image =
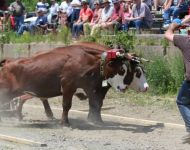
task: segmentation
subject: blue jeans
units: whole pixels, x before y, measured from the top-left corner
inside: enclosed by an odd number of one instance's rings
[[[129,29],[128,24],[129,23],[124,23],[126,24],[122,24],[122,31],[128,31],[128,27]]]
[[[82,22],[78,24],[75,23],[73,26],[72,31],[72,37],[77,38],[78,38],[81,33],[83,33],[83,22]]]
[[[33,32],[32,31],[34,30],[35,26],[35,25],[31,23],[32,24],[22,24],[20,28],[19,28],[17,33],[18,35],[22,35],[24,32],[25,31]]]
[[[177,18],[180,14],[180,13],[188,11],[188,5],[187,4],[183,4],[183,5],[178,6],[180,7],[175,6],[171,6],[169,9],[165,10],[163,14],[164,24],[170,24],[171,22],[170,16],[173,16],[173,19]]]
[[[18,31],[21,26],[24,22],[24,16],[14,16],[15,22],[16,31]]]
[[[182,116],[185,123],[186,128],[187,132],[189,132],[190,134],[190,82],[184,81],[180,90],[179,91],[177,98],[177,101],[176,101],[180,112]]]
[[[130,28],[128,27],[135,27],[138,32],[140,32],[140,29],[145,28],[149,28],[145,21],[140,19],[138,20],[130,21],[130,23],[126,23],[124,26],[125,31],[126,31]]]
[[[76,22],[78,20],[80,12],[80,9],[73,9],[73,11],[71,15],[71,30],[72,28],[72,27],[75,21]]]

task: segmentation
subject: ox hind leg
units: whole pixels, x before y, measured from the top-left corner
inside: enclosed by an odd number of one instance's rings
[[[52,120],[55,119],[53,115],[53,113],[49,104],[48,99],[44,98],[40,98],[40,100],[41,100],[44,107],[47,118],[52,119]]]
[[[64,90],[63,88],[63,99],[62,104],[63,110],[61,124],[64,126],[68,126],[66,127],[70,126],[69,120],[68,117],[68,113],[72,105],[72,98],[76,90],[77,89],[69,89],[67,86],[67,90]]]

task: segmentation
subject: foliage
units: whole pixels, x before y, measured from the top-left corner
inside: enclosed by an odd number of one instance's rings
[[[182,60],[180,56],[175,56],[173,57],[156,57],[153,59],[154,61],[146,65],[146,69],[148,82],[150,84],[151,90],[154,94],[159,94],[174,93],[177,91],[183,79],[184,70],[183,69],[183,64]]]
[[[37,5],[38,0],[22,0],[22,2],[26,8],[27,12],[34,11],[35,9],[36,3]],[[9,5],[16,0],[8,0],[7,3]],[[58,4],[59,3],[63,0],[57,0]],[[50,0],[48,0],[47,1],[50,5]]]
[[[134,46],[134,40],[135,42],[134,38],[135,39],[133,35],[130,35],[126,33],[123,32],[119,32],[115,35],[99,35],[91,36],[87,36],[83,38],[82,37],[82,41],[98,42],[99,43],[104,44],[110,47],[115,48],[120,48],[118,47],[123,48],[126,52],[130,52],[128,51],[133,50]]]
[[[56,34],[50,33],[45,35],[36,33],[38,34],[31,35],[30,33],[26,32],[21,36],[18,35],[14,32],[5,32],[2,34],[0,34],[0,43],[4,44],[7,43],[29,43],[33,42],[37,43],[42,42],[50,42],[52,43],[57,42],[61,42],[67,45],[70,44],[71,40],[71,34],[70,30],[66,27],[62,27],[58,33]]]

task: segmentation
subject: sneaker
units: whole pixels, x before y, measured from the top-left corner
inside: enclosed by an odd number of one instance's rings
[[[163,27],[164,29],[168,29],[169,25],[170,24],[164,24]]]

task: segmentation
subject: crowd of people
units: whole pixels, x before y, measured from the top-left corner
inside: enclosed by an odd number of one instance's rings
[[[71,29],[73,38],[78,38],[83,35],[90,29],[90,34],[94,35],[101,30],[115,31],[115,29],[120,30],[127,32],[130,27],[136,27],[137,33],[141,33],[142,29],[147,28],[151,28],[153,23],[153,17],[151,11],[153,9],[158,10],[161,8],[163,12],[163,27],[167,28],[172,21],[174,19],[179,17],[181,13],[187,13],[189,8],[189,0],[63,0],[59,5],[55,0],[51,0],[50,4],[45,1],[47,0],[40,0],[37,2],[35,10],[37,15],[30,23],[25,23],[24,21],[26,10],[21,0],[15,0],[15,2],[11,3],[7,11],[4,12],[4,19],[5,20],[1,19],[0,24],[1,29],[1,24],[10,24],[10,27],[14,29],[18,35],[22,35],[25,30],[32,33],[37,30],[45,31],[49,27],[53,28],[53,29],[57,28],[57,25],[69,27]]]

